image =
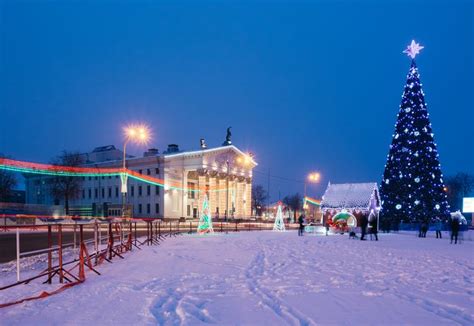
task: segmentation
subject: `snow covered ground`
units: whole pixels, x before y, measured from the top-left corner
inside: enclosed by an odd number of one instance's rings
[[[465,241],[460,245],[450,245],[447,239],[419,238],[406,234],[381,234],[379,242],[350,240],[346,235],[309,235],[297,238],[296,231],[280,233],[269,232],[244,232],[211,236],[186,235],[167,240],[159,246],[144,247],[111,264],[105,263],[98,268],[103,275],[98,276],[89,272],[87,282],[50,297],[0,309],[0,325],[34,325],[47,324],[84,325],[89,324],[112,325],[116,324],[153,325],[191,325],[211,323],[221,325],[293,325],[336,324],[351,325],[372,324],[395,325],[406,324],[429,325],[474,325],[474,241]],[[18,299],[27,294],[37,294],[42,290],[55,290],[59,285],[46,286],[37,282],[0,292],[0,303]],[[14,278],[14,271],[4,268],[2,283]]]

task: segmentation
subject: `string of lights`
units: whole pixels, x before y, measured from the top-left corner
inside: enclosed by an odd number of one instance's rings
[[[75,167],[63,166],[22,161],[0,158],[0,169],[18,173],[37,174],[53,176],[72,177],[89,177],[112,176],[123,176],[125,175],[135,180],[143,182],[148,184],[162,187],[166,189],[172,189],[193,192],[216,192],[225,191],[228,189],[223,187],[205,188],[195,188],[181,187],[178,183],[166,182],[164,180],[150,176],[141,174],[132,170],[120,168],[103,168]]]

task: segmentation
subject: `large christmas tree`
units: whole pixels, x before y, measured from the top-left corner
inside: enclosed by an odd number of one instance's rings
[[[401,221],[414,222],[430,221],[437,217],[444,219],[449,217],[449,207],[444,189],[443,177],[439,161],[439,156],[433,134],[418,70],[414,58],[423,47],[413,41],[404,52],[412,58],[411,67],[408,74],[392,141],[388,155],[380,191],[382,202],[382,208],[381,215],[382,221],[389,221],[397,224]]]

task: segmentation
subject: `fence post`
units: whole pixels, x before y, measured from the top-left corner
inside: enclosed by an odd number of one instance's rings
[[[95,258],[95,262],[97,265],[98,248],[98,226],[97,219],[95,219],[94,228],[94,240]]]
[[[16,231],[16,251],[17,263],[16,267],[17,271],[17,280],[19,283],[20,279],[20,238],[19,229],[17,226]]]
[[[74,230],[73,234],[74,232],[74,240],[73,238],[74,242],[73,248],[75,251],[76,247],[76,226],[77,222],[75,221],[74,220],[73,232]]]
[[[48,240],[48,284],[51,284],[52,272],[52,253],[51,249],[52,245],[52,235],[51,233],[52,229],[50,223],[48,226],[47,242]]]
[[[80,244],[79,263],[79,276],[80,280],[84,280],[85,278],[84,258],[84,245],[83,228],[83,224],[81,224],[79,225],[80,231]]]
[[[58,250],[59,268],[59,275],[60,283],[63,283],[63,277],[64,277],[63,273],[62,246],[62,226],[60,223],[58,226]]]

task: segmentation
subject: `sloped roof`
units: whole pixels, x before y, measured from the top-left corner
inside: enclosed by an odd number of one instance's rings
[[[373,182],[374,183],[356,183],[334,184],[329,184],[322,198],[321,206],[324,208],[345,208],[349,209],[356,208],[368,208],[374,191],[377,187],[377,183]],[[378,196],[378,190],[377,192],[377,198]]]

